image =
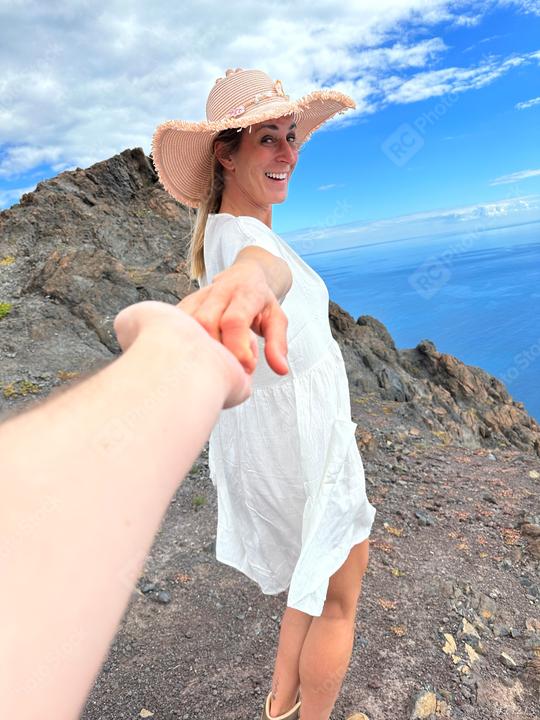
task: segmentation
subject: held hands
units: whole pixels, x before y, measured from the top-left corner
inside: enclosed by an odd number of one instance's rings
[[[126,352],[142,331],[156,330],[167,333],[176,333],[181,340],[201,342],[201,357],[207,345],[213,359],[218,362],[223,370],[229,392],[223,407],[227,408],[243,402],[251,393],[251,375],[255,369],[258,359],[257,335],[265,338],[265,355],[270,367],[280,375],[289,373],[286,359],[288,319],[268,285],[264,273],[257,263],[245,258],[215,276],[212,284],[188,295],[177,306],[157,301],[144,301],[133,304],[123,309],[115,318],[114,327],[120,347]]]
[[[189,314],[201,324],[214,339],[220,342],[233,353],[248,374],[253,374],[258,360],[258,345],[255,334],[265,338],[265,356],[270,367],[278,374],[285,375],[289,370],[286,359],[288,319],[268,284],[264,273],[258,263],[248,258],[244,258],[215,276],[211,284],[185,297],[177,306]]]

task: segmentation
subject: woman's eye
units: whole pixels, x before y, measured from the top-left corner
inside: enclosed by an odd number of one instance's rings
[[[269,139],[272,140],[274,139],[270,136],[265,136],[262,141],[263,142],[264,142]],[[290,140],[292,139],[294,142],[296,141],[296,137],[293,135],[291,135],[287,138]]]

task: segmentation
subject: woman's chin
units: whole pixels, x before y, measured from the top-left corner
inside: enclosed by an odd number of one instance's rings
[[[288,187],[273,193],[271,202],[276,203],[284,202],[286,200],[288,193]]]

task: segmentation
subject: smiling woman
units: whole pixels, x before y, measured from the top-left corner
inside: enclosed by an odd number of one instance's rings
[[[357,602],[368,557],[369,537],[376,511],[367,498],[362,461],[356,445],[345,363],[329,324],[329,294],[323,279],[272,229],[272,205],[284,202],[303,142],[325,121],[355,104],[348,96],[328,90],[317,91],[296,102],[289,101],[280,84],[259,70],[236,70],[217,80],[207,102],[209,122],[194,125],[173,121],[160,127],[154,141],[154,160],[164,186],[178,199],[198,197],[197,222],[190,247],[192,267],[201,289],[193,295],[194,317],[221,340],[240,322],[240,306],[270,286],[282,308],[270,304],[270,313],[286,314],[287,372],[276,371],[266,345],[258,337],[258,361],[252,375],[252,395],[239,406],[222,411],[209,437],[209,469],[218,497],[216,557],[256,582],[264,594],[277,594],[289,589],[276,657],[272,692],[267,696],[261,719],[297,720],[301,704],[303,717],[328,720],[350,659]],[[251,327],[259,333],[263,317]]]
[[[224,191],[219,212],[227,212],[236,216],[244,215],[256,217],[271,228],[272,204],[283,202],[286,198],[289,180],[298,160],[298,143],[294,129],[297,123],[286,116],[274,119],[272,123],[261,123],[250,127],[251,132],[244,132],[241,144],[232,152],[217,138],[215,144],[215,154],[224,169]]]

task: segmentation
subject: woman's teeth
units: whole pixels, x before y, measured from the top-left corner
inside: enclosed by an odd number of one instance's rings
[[[266,176],[272,180],[281,182],[285,181],[287,177],[287,173],[265,173]]]

